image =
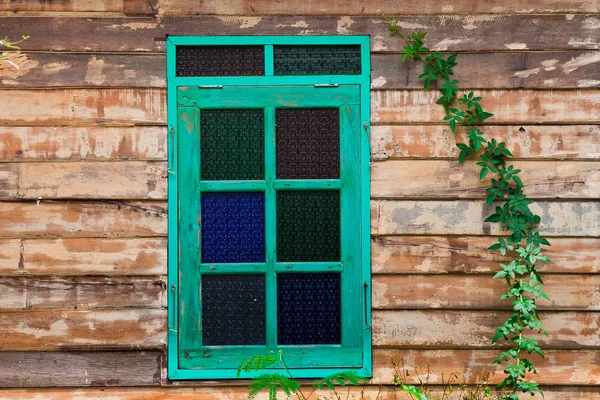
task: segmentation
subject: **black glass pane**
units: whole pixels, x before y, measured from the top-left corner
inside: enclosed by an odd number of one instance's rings
[[[277,261],[284,262],[323,261],[340,261],[340,197],[338,191],[279,191],[276,196],[277,222]]]
[[[339,110],[332,108],[313,108],[309,109],[276,109],[276,175],[278,179],[340,179],[340,135]]]
[[[202,316],[201,320],[202,342],[203,346],[222,345],[264,345],[266,341],[265,317],[265,275],[202,275],[201,283]]]
[[[202,193],[201,198],[201,259],[203,263],[230,263],[253,262],[265,262],[265,204],[264,193]]]
[[[307,45],[303,46],[274,46],[274,75],[361,75],[361,49],[359,45],[340,45],[336,46],[318,45]]]
[[[201,110],[200,132],[201,138],[201,180],[264,180],[264,111],[260,109],[244,109],[224,110],[218,109],[216,110]]]
[[[279,274],[277,278],[277,301],[278,343],[285,345],[325,344],[341,344],[341,299],[340,274]]]
[[[182,77],[205,76],[264,76],[264,46],[176,46],[176,75]]]

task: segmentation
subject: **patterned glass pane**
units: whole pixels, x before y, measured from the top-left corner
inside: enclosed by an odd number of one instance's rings
[[[335,108],[313,108],[309,109],[276,109],[276,174],[278,179],[340,179],[340,141],[339,132],[340,128],[339,115],[339,110]]]
[[[314,45],[292,46],[275,46],[274,47],[274,75],[361,75],[361,52],[360,45]]]
[[[176,51],[176,75],[181,77],[206,76],[264,76],[264,46],[177,46]]]
[[[276,196],[277,222],[277,261],[283,262],[322,261],[340,261],[340,197],[338,191],[279,191]]]
[[[202,109],[201,114],[200,128],[201,134],[201,180],[264,180],[264,113],[263,109],[206,110]]]
[[[278,274],[277,279],[277,319],[278,323],[277,336],[279,344],[288,345],[329,344],[341,344],[341,299],[340,274],[314,274]]]
[[[228,263],[265,262],[265,204],[264,193],[202,193],[201,198],[201,259],[203,263]]]
[[[221,345],[264,345],[266,341],[265,314],[265,275],[203,275],[201,287],[202,315],[201,329],[202,333],[202,342],[204,346]]]

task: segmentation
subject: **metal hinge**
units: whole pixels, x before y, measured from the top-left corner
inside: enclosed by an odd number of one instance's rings
[[[340,85],[338,84],[316,84],[313,86],[317,88],[320,87],[337,87]]]
[[[198,85],[198,88],[201,89],[223,89],[223,85]]]

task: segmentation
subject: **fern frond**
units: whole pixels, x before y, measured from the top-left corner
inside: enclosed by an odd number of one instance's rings
[[[342,386],[346,386],[347,383],[349,383],[356,386],[360,386],[360,381],[367,382],[370,380],[359,375],[354,371],[342,371],[327,376],[321,379],[314,381],[313,388],[317,388],[323,390],[325,385],[326,386],[333,391],[335,389],[333,381],[337,382]]]
[[[245,359],[241,361],[238,367],[237,373],[237,377],[239,377],[242,371],[249,372],[253,370],[258,371],[266,368],[278,362],[279,358],[275,356],[273,352],[267,354],[261,354]]]
[[[279,385],[288,398],[300,388],[300,384],[296,381],[289,378],[281,374],[262,374],[253,379],[252,383],[248,386],[249,392],[249,399],[254,399],[262,390],[269,389],[269,396],[270,400],[276,400],[277,388]]]

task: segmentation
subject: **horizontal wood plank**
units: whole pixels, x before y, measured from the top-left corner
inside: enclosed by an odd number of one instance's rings
[[[9,1],[4,1],[0,2],[0,12],[11,12],[15,13],[32,12],[119,12],[123,12],[123,2],[128,0],[63,0],[55,1],[33,0],[13,0]]]
[[[373,346],[402,347],[458,347],[463,348],[492,346],[491,338],[495,335],[495,327],[502,325],[511,313],[498,311],[450,310],[396,310],[392,311],[373,311]],[[600,328],[600,312],[554,312],[546,311],[539,313],[549,337],[536,333],[528,333],[528,337],[535,337],[543,348],[558,348],[562,349],[587,347],[600,349],[600,339],[597,333]],[[495,346],[507,347],[504,342],[498,342]]]
[[[430,383],[442,383],[442,372],[447,380],[450,373],[457,372],[469,382],[481,380],[484,375],[490,374],[489,378],[492,384],[498,383],[506,376],[503,372],[504,367],[494,366],[490,363],[498,356],[498,350],[469,350],[465,349],[455,350],[446,349],[424,350],[377,349],[373,351],[374,376],[371,383],[382,384],[392,384],[394,372],[390,362],[391,357],[398,362],[404,359],[405,366],[409,368],[411,375],[407,381],[411,383],[418,383],[414,370],[415,365],[423,373],[427,368],[427,364],[431,364],[433,372],[430,376]],[[527,377],[543,385],[600,385],[600,351],[594,350],[546,350],[544,360],[536,356],[530,356],[538,370],[539,375]],[[567,396],[562,399],[580,399],[576,396],[573,397]],[[521,396],[522,399],[531,398],[529,394]],[[596,387],[590,390],[598,392]]]
[[[494,138],[498,141],[505,141],[516,159],[567,159],[571,160],[582,159],[600,159],[600,125],[525,125],[503,126],[486,125],[481,127],[488,139]],[[371,152],[374,160],[382,160],[400,158],[447,158],[458,159],[459,152],[456,146],[457,141],[465,143],[467,139],[465,134],[466,128],[458,127],[456,137],[447,126],[434,126],[430,125],[412,126],[392,126],[374,126],[371,131]]]
[[[0,18],[0,31],[11,32],[14,37],[30,35],[30,39],[21,44],[24,50],[57,51],[130,51],[148,52],[165,51],[165,42],[156,42],[153,38],[168,35],[289,35],[371,35],[371,48],[375,51],[396,51],[402,47],[402,41],[397,37],[390,37],[385,20],[379,16],[234,16],[218,16],[207,15],[194,17],[163,17],[159,21],[153,18],[137,18],[133,20],[121,18],[77,18],[59,17]],[[444,51],[567,50],[589,50],[598,49],[600,45],[600,34],[596,28],[597,19],[595,15],[578,14],[574,15],[501,15],[401,16],[399,26],[406,32],[421,30],[427,32],[426,46],[432,49]]]
[[[0,388],[82,387],[143,386],[160,386],[160,366],[161,352],[127,351],[121,352],[2,352],[0,359]],[[0,390],[0,399],[6,398],[7,393]]]
[[[10,52],[5,58],[18,65],[19,69],[7,64],[0,64],[0,87],[162,87],[166,87],[166,60],[163,54],[146,55],[133,53],[129,54],[41,53]],[[461,88],[509,89],[514,88],[589,88],[600,87],[596,71],[600,63],[600,56],[594,52],[501,52],[491,53],[462,54],[459,58],[459,66],[454,71],[454,77],[460,81]],[[401,63],[399,54],[372,54],[372,88],[377,89],[422,89],[423,81],[418,78],[422,71],[422,66],[412,61]]]
[[[69,127],[65,126],[59,127],[36,126],[32,127],[0,127],[0,160],[104,160],[127,159],[158,160],[167,160],[167,131],[165,127],[146,126],[124,127],[105,127],[101,126]]]
[[[513,309],[512,300],[499,301],[501,295],[505,294],[509,289],[503,279],[492,279],[491,275],[482,276],[462,275],[375,275],[372,280],[373,307],[379,309],[476,309]],[[540,298],[537,302],[538,308],[542,310],[561,310],[600,311],[600,275],[571,275],[550,275],[544,276],[544,291],[550,296],[550,301]]]
[[[125,201],[67,202],[53,202],[43,200],[39,202],[0,202],[0,213],[3,217],[0,221],[0,237],[48,237],[59,236],[98,237],[167,236],[167,211],[165,202],[129,202]]]
[[[28,311],[4,313],[0,323],[0,348],[4,351],[43,351],[99,349],[164,349],[167,332],[167,310],[151,309],[129,309],[124,310],[64,311]]]
[[[156,276],[151,278],[131,277],[106,278],[96,277],[67,278],[55,277],[0,278],[0,311],[23,310],[72,309],[109,309],[136,308],[153,308],[158,309],[167,305],[166,276]]]
[[[0,199],[35,199],[39,198],[52,199],[70,199],[77,198],[100,199],[167,199],[167,162],[124,161],[107,163],[101,162],[67,162],[0,163]]]
[[[588,125],[600,122],[600,90],[566,90],[562,91],[510,90],[482,90],[474,92],[479,96],[483,97],[481,104],[485,110],[495,115],[488,122],[497,123],[524,124],[557,124],[579,123]],[[372,121],[377,124],[430,123],[441,123],[445,115],[444,108],[434,103],[439,97],[439,92],[386,90],[371,92]]]
[[[485,198],[487,194],[486,189],[491,186],[491,180],[495,174],[490,174],[482,180],[479,179],[480,168],[473,159],[460,164],[455,161],[421,160],[389,160],[371,164],[371,197],[379,198]],[[550,198],[555,199],[593,199],[600,198],[600,162],[535,161],[519,161],[513,163],[516,169],[520,169],[525,193],[532,199]]]
[[[0,90],[0,102],[6,106],[0,125],[76,125],[81,124],[104,125],[164,125],[166,121],[166,91],[161,89],[73,89],[21,90]]]
[[[371,249],[373,273],[400,274],[493,273],[498,271],[499,263],[510,263],[510,257],[503,257],[498,251],[488,250],[489,246],[496,242],[496,237],[479,237],[461,236],[457,237],[429,236],[379,236],[372,239]],[[551,247],[545,246],[542,252],[551,258],[552,262],[548,263],[541,263],[536,267],[543,273],[600,273],[600,239],[576,238],[551,238]]]
[[[371,232],[375,235],[486,235],[497,235],[506,233],[499,224],[484,222],[486,218],[494,212],[495,204],[485,205],[483,201],[409,201],[375,200],[371,203]],[[587,202],[571,201],[569,202],[538,202],[531,205],[531,210],[542,218],[539,231],[543,236],[577,236],[596,237],[600,236],[600,202]]]

